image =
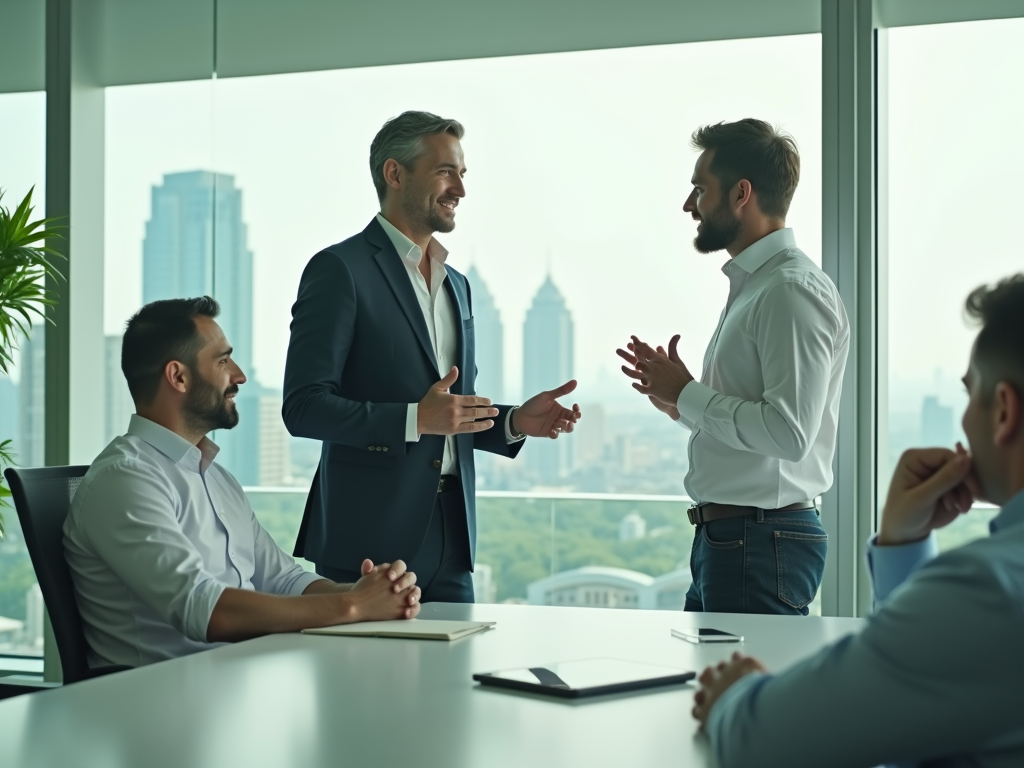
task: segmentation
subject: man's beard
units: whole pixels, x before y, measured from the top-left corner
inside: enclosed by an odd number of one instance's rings
[[[236,408],[228,405],[227,395],[238,393],[238,386],[234,385],[222,392],[201,376],[197,374],[192,388],[187,394],[182,407],[183,420],[193,429],[204,434],[210,431],[221,429],[230,429],[236,426],[240,419]]]
[[[402,207],[409,221],[421,231],[438,232],[444,233],[451,232],[455,226],[455,221],[443,218],[434,207],[429,205],[425,208],[421,208],[415,205],[413,200],[403,200]]]
[[[739,237],[742,227],[740,221],[732,215],[727,199],[723,199],[721,203],[713,210],[709,216],[703,218],[701,228],[693,242],[695,250],[701,253],[708,254],[725,249]]]

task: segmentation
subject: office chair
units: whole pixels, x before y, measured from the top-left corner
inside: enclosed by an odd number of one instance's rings
[[[30,556],[54,632],[63,672],[63,682],[67,684],[131,668],[122,666],[112,666],[89,669],[86,658],[87,647],[69,568],[65,559],[62,529],[75,493],[89,466],[56,466],[40,468],[7,468],[4,473],[9,485]]]

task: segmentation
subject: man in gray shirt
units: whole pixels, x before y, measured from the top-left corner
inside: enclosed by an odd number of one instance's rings
[[[971,452],[933,448],[907,451],[897,465],[877,535],[870,543],[868,555],[879,609],[862,630],[777,676],[769,675],[756,659],[735,654],[731,661],[703,671],[693,713],[705,726],[721,767],[761,765],[856,767],[886,764],[904,766],[1004,768],[1024,766],[1024,664],[1019,656],[1024,645],[1024,335],[1024,273],[978,289],[967,300],[967,313],[981,322],[964,382],[970,397],[962,422]],[[991,536],[937,556],[934,532],[970,510],[975,498],[984,498],[1003,507],[990,526]]]
[[[420,588],[401,560],[377,565],[365,559],[356,584],[339,584],[304,570],[278,547],[256,519],[239,482],[214,461],[219,448],[205,436],[211,430],[232,428],[240,419],[233,400],[245,377],[231,357],[232,349],[215,319],[220,309],[212,297],[156,301],[142,308],[127,324],[122,347],[122,367],[137,409],[126,434],[114,439],[92,464],[76,492],[64,529],[65,550],[87,639],[89,666],[114,665],[138,666],[207,649],[220,642],[357,621],[413,618],[419,611]]]

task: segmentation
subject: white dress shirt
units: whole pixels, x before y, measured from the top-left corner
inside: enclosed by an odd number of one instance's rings
[[[218,645],[205,641],[212,611],[225,588],[230,587],[283,595],[300,595],[313,582],[323,578],[305,570],[279,548],[257,520],[239,483],[213,460],[220,449],[206,437],[196,447],[172,431],[138,415],[132,415],[127,434],[114,439],[94,461],[75,494],[64,528],[64,546],[84,627],[90,666],[109,665],[138,666],[211,648]]]
[[[431,238],[427,251],[431,272],[431,279],[429,287],[419,267],[422,256],[422,249],[388,221],[383,215],[378,213],[376,218],[393,244],[406,269],[421,309],[435,356],[437,368],[443,378],[456,362],[458,340],[455,310],[447,291],[442,288],[447,277],[446,263],[448,252],[435,238]],[[447,435],[442,460],[442,474],[458,475],[457,449],[454,435]],[[418,403],[410,403],[407,410],[406,429],[406,442],[417,442],[420,436],[417,430]],[[511,433],[509,419],[512,414],[509,410],[505,424],[506,440],[510,443],[515,441]],[[475,371],[471,372],[459,370],[459,376],[475,376]]]
[[[796,246],[792,229],[785,228],[772,233],[754,243],[722,267],[731,284],[727,303],[705,355],[702,378],[685,386],[677,401],[681,424],[692,429],[688,447],[689,469],[684,482],[687,492],[695,501],[742,505],[773,509],[817,497],[831,486],[842,380],[850,344],[850,332],[846,313],[834,283]]]

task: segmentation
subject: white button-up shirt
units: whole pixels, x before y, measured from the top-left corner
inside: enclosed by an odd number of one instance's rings
[[[447,291],[442,288],[447,277],[446,263],[448,252],[435,238],[431,238],[427,252],[431,273],[431,279],[429,287],[419,267],[422,256],[422,249],[381,215],[377,213],[377,219],[394,246],[406,269],[421,309],[435,356],[437,367],[442,377],[448,373],[456,361],[458,339],[456,321],[456,313]],[[447,435],[442,460],[442,474],[458,475],[457,450],[454,435]],[[417,429],[418,403],[412,403],[408,405],[406,425],[406,442],[416,442],[420,439]],[[510,411],[505,422],[506,441],[515,442],[510,430]],[[475,371],[460,371],[459,376],[475,376]]]
[[[722,267],[730,282],[729,298],[706,352],[701,379],[685,386],[677,401],[681,424],[692,429],[688,447],[689,467],[684,486],[694,501],[742,505],[773,509],[817,497],[831,486],[841,388],[850,340],[849,323],[837,289],[830,279],[796,246],[792,229],[781,229],[757,241]]]
[[[138,666],[215,647],[205,639],[211,614],[224,589],[230,587],[283,595],[298,595],[321,576],[306,571],[278,547],[257,520],[239,483],[213,460],[220,449],[206,437],[196,446],[169,430],[136,414],[132,416],[127,434],[114,439],[94,461],[75,494],[64,528],[64,544],[89,649],[88,664]]]

